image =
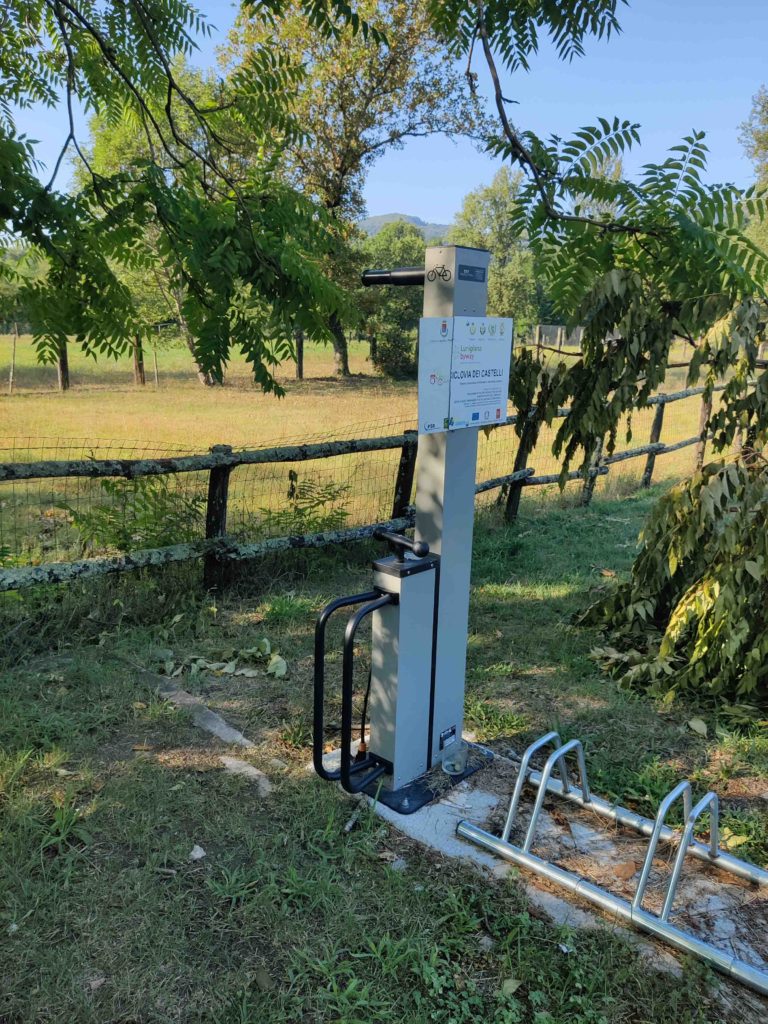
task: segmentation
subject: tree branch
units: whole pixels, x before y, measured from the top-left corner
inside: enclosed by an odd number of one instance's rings
[[[660,231],[615,220],[601,220],[581,215],[564,213],[555,206],[547,186],[547,172],[539,166],[517,132],[510,123],[505,107],[506,101],[504,97],[497,68],[492,50],[485,17],[485,6],[483,0],[478,0],[478,14],[477,33],[481,39],[485,58],[493,83],[495,101],[504,134],[516,159],[532,178],[548,218],[555,221],[586,224],[605,232],[638,236],[659,237]]]

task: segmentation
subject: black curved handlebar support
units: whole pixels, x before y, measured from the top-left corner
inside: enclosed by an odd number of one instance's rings
[[[364,619],[378,609],[397,601],[397,596],[392,594],[379,594],[376,599],[365,605],[350,617],[345,632],[343,652],[342,685],[341,756],[340,778],[342,787],[349,793],[354,794],[361,792],[365,787],[385,773],[387,766],[371,755],[353,764],[351,751],[352,737],[353,695],[354,641],[357,630]],[[358,778],[352,778],[353,774],[358,775],[369,768],[373,770]]]
[[[317,774],[326,781],[338,781],[341,777],[341,770],[329,770],[325,768],[323,758],[324,734],[325,661],[325,639],[327,623],[332,615],[339,609],[372,601],[381,595],[377,590],[360,594],[338,598],[327,605],[321,612],[316,622],[314,652],[314,689],[313,712],[313,765]]]
[[[367,287],[384,285],[401,286],[423,286],[425,279],[425,269],[417,267],[404,267],[391,270],[365,270],[361,277],[362,284]]]
[[[375,530],[373,535],[375,539],[382,540],[386,542],[389,546],[390,550],[393,554],[399,554],[402,549],[410,551],[418,558],[426,557],[429,553],[429,546],[425,542],[415,541],[407,537],[382,528]]]

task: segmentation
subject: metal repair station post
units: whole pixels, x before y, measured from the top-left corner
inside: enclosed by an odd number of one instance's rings
[[[375,561],[372,591],[336,600],[323,610],[317,622],[315,654],[314,765],[321,778],[338,779],[349,792],[366,791],[401,813],[412,813],[435,795],[423,777],[444,760],[452,765],[451,779],[457,781],[482,765],[490,754],[477,748],[467,762],[462,736],[478,434],[479,427],[506,421],[513,324],[510,318],[486,317],[489,253],[485,250],[456,246],[436,246],[426,249],[425,267],[367,271],[363,276],[365,286],[423,286],[423,316],[419,324],[418,423],[414,540],[382,531],[378,537],[388,543],[391,554]],[[326,623],[337,608],[356,607],[347,625],[343,651],[340,767],[331,769],[323,761]],[[354,639],[360,625],[370,615],[372,632],[371,669],[356,755],[351,752]],[[463,749],[466,763],[453,763]]]

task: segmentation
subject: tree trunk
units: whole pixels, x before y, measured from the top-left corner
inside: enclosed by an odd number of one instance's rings
[[[207,387],[211,387],[223,384],[223,380],[219,380],[209,371],[204,370],[198,361],[195,351],[194,341],[184,322],[180,321],[185,342],[193,358],[200,383]]]
[[[134,339],[133,352],[134,384],[141,386],[145,386],[146,382],[143,347],[141,337],[137,334]]]
[[[204,370],[199,363],[195,350],[194,340],[188,326],[182,310],[182,305],[180,297],[174,288],[171,293],[176,310],[180,329],[186,344],[193,358],[200,383],[209,387],[223,384],[223,379],[217,379],[214,374],[209,371]]]
[[[526,468],[528,460],[536,445],[540,428],[538,412],[536,410],[527,418],[518,441],[518,447],[513,466],[513,472],[518,472]],[[511,484],[506,497],[505,520],[511,521],[517,518],[524,483],[522,479]]]
[[[12,348],[10,368],[8,384],[8,393],[12,394],[14,385],[15,367],[16,355],[18,336],[18,323],[14,320],[13,331]]]
[[[155,390],[159,389],[159,378],[157,356],[156,347],[153,346],[153,366],[154,376]]]
[[[59,346],[57,367],[58,375],[58,386],[61,391],[67,391],[70,387],[70,382],[68,358],[67,342],[65,341]]]
[[[706,435],[707,425],[712,414],[712,396],[705,392],[702,397],[699,424],[699,440],[695,449],[695,469],[698,471],[702,469],[704,462],[706,447]]]
[[[329,327],[331,331],[334,354],[335,371],[338,376],[346,377],[350,376],[347,339],[346,338],[343,326],[337,314],[333,313],[329,320]]]
[[[296,351],[296,380],[304,380],[304,333],[302,329],[298,328],[294,332]]]

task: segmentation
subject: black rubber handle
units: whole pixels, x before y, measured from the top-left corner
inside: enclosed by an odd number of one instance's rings
[[[362,284],[367,287],[381,285],[406,286],[423,286],[425,279],[425,269],[417,267],[406,267],[390,270],[365,270],[361,277]]]
[[[411,551],[415,556],[420,558],[425,557],[429,554],[429,547],[427,543],[413,540],[405,536],[383,529],[377,529],[374,533],[374,538],[385,541],[389,545],[394,554],[397,548],[404,549]]]

